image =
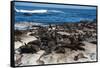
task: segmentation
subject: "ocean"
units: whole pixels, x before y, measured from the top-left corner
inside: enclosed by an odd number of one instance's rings
[[[44,24],[48,24],[48,23],[52,24],[59,23],[74,22],[78,22],[82,20],[92,20],[96,19],[96,9],[76,9],[72,8],[74,9],[71,9],[67,8],[69,9],[65,8],[53,8],[41,7],[27,6],[15,6],[15,23],[17,23],[22,22],[20,23],[27,22],[33,22],[34,23],[35,22]]]

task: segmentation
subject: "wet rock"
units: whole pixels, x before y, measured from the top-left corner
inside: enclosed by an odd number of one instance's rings
[[[13,41],[18,42],[16,41],[23,42],[21,41],[22,39],[21,38],[17,36],[17,38],[15,35],[15,40]]]
[[[27,53],[32,53],[32,54],[37,52],[38,50],[39,52],[39,47],[36,45],[31,45],[27,44],[29,45],[26,44],[25,45],[20,47],[19,50],[20,54]]]
[[[81,53],[77,54],[74,58],[75,61],[77,61],[82,58],[88,58],[86,57],[85,57],[83,53]]]
[[[41,44],[42,43],[38,40],[33,40],[35,41],[31,41],[27,44],[30,45],[35,45],[40,46]]]
[[[19,66],[19,65],[23,64],[21,62],[21,60],[23,56],[24,55],[19,54],[15,54],[16,58],[15,59],[15,65]]]
[[[92,41],[89,43],[97,44],[97,41]]]
[[[57,47],[53,50],[57,53],[65,53],[65,49],[64,48],[59,46],[60,47]]]
[[[16,35],[14,36],[20,36],[24,33],[19,30],[15,30],[14,34]]]
[[[90,56],[91,60],[94,60],[96,58],[96,54],[95,53],[91,53]]]
[[[44,61],[40,60],[35,61],[38,63],[36,64],[43,65],[44,63]]]

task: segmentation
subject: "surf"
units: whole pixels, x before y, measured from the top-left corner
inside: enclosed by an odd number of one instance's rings
[[[26,13],[46,13],[48,11],[46,10],[41,9],[39,10],[20,10],[22,9],[19,10],[15,8],[16,13],[17,12]]]
[[[26,13],[65,13],[63,11],[55,10],[47,10],[43,9],[35,10],[24,10],[20,9],[20,10],[15,8],[16,13],[17,12]]]

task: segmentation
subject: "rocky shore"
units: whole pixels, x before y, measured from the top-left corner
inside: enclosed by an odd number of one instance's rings
[[[54,24],[49,24],[45,26],[37,25],[35,25],[31,23],[17,23],[15,27],[17,26],[17,27],[15,30],[15,46],[14,44],[15,50],[15,64],[16,66],[33,65],[38,65],[51,64],[66,63],[83,62],[96,61],[96,55],[97,37],[97,25],[95,21],[81,21],[77,23],[72,23]],[[22,27],[22,29],[16,29],[20,27],[22,26],[26,26],[24,27]]]

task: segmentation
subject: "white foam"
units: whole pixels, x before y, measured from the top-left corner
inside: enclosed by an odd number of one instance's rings
[[[42,23],[30,22],[24,22],[20,23],[16,23],[15,26],[15,31],[17,29],[18,30],[22,30],[31,29],[33,25],[44,25]]]
[[[15,8],[16,13],[17,12],[28,13],[46,13],[48,11],[43,9],[37,10],[19,10]]]
[[[15,8],[16,13],[17,12],[28,13],[50,13],[48,12],[57,13],[65,13],[63,11],[55,10],[47,10],[43,9],[35,10],[23,10],[21,9],[19,10]]]

